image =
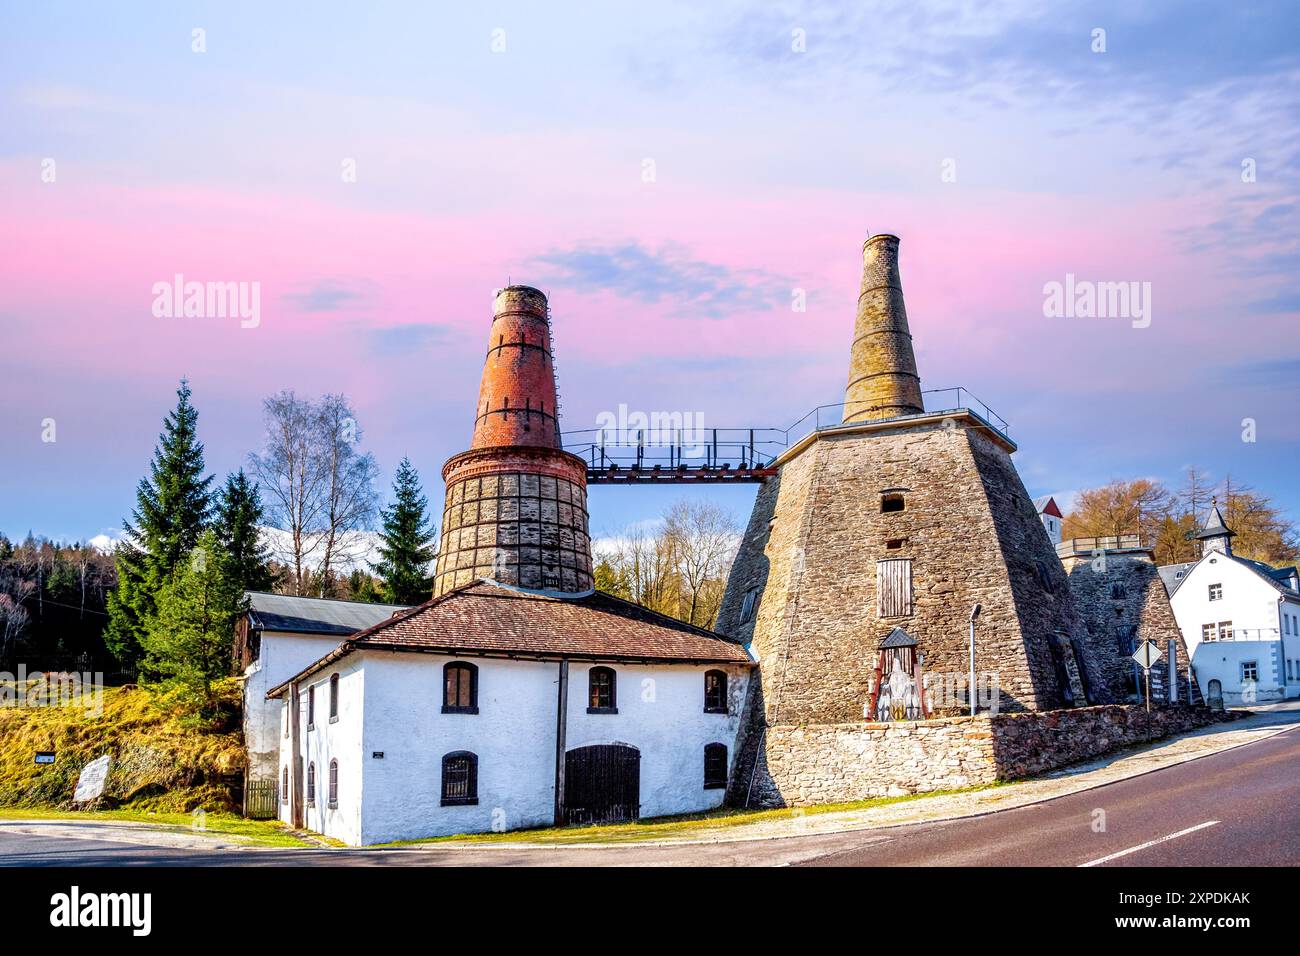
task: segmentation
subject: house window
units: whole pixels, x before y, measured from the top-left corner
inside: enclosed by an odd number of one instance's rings
[[[905,511],[905,502],[904,495],[900,493],[886,493],[881,496],[881,513],[893,513]]]
[[[603,667],[594,667],[589,670],[589,705],[587,710],[588,714],[612,714],[617,713],[616,698],[616,675],[614,669]]]
[[[1215,625],[1211,623],[1202,625],[1202,641],[1212,642],[1212,641],[1216,640]]]
[[[308,688],[308,730],[314,729],[315,697],[315,686],[313,685]]]
[[[725,789],[727,782],[727,747],[721,743],[710,743],[704,747],[704,789]]]
[[[1243,661],[1241,664],[1241,680],[1243,683],[1248,682],[1254,682],[1258,681],[1258,667],[1256,661]]]
[[[338,720],[339,688],[339,674],[334,674],[330,676],[329,687],[329,718],[332,723]]]
[[[444,695],[442,713],[478,714],[477,698],[477,666],[463,662],[448,663],[444,668]]]
[[[477,805],[477,755],[466,751],[445,754],[442,763],[442,783],[441,806]]]
[[[1208,595],[1210,601],[1222,600],[1222,587],[1221,583],[1216,583],[1208,585]]]
[[[878,615],[883,618],[909,616],[913,613],[912,582],[912,560],[907,558],[881,560],[877,562]]]
[[[308,764],[307,775],[307,803],[310,807],[315,805],[316,790],[315,767],[314,761]]]
[[[1218,623],[1218,640],[1233,640],[1233,626],[1231,621],[1224,621]]]
[[[336,759],[331,761],[329,767],[328,790],[328,806],[331,808],[337,808],[338,802],[338,763]]]
[[[286,765],[282,770],[281,797],[281,802],[287,804],[289,799],[289,769]]]
[[[741,624],[747,623],[753,618],[758,595],[758,588],[752,588],[746,592],[742,603],[741,616]]]
[[[709,670],[704,674],[705,696],[704,712],[726,714],[728,710],[727,693],[727,674],[720,670]]]

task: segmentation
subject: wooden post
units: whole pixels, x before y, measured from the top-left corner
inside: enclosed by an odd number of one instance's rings
[[[561,659],[558,672],[557,713],[555,767],[554,804],[554,822],[556,826],[563,826],[567,716],[567,707],[569,664],[568,659]]]

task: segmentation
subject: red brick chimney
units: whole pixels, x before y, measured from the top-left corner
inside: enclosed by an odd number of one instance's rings
[[[562,449],[557,413],[557,397],[546,295],[531,287],[513,285],[497,292],[470,450],[449,458],[443,469],[446,492],[441,539],[434,580],[434,596],[482,578],[528,589],[573,593],[592,588],[592,567],[586,500],[586,462]]]
[[[557,399],[546,297],[538,290],[528,286],[514,285],[496,292],[489,344],[482,377],[472,448],[519,445],[561,448],[556,411]]]

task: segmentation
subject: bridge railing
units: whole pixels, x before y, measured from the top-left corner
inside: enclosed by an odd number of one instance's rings
[[[814,432],[843,425],[847,406],[844,402],[818,406],[788,427],[728,428],[705,428],[691,425],[689,418],[680,414],[640,415],[641,427],[594,428],[562,432],[564,448],[587,461],[589,469],[604,471],[615,469],[668,472],[701,469],[738,469],[742,471],[771,468],[782,453]],[[1010,424],[964,387],[927,390],[921,394],[926,413],[967,410],[979,416],[988,426],[1007,438]]]

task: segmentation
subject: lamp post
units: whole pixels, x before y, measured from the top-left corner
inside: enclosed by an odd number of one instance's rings
[[[971,717],[975,716],[977,709],[975,659],[975,623],[981,612],[983,606],[977,602],[971,610],[969,620],[970,648],[970,661],[968,693]]]

